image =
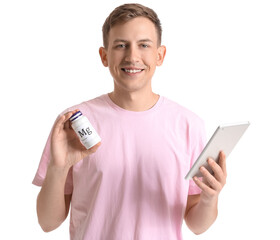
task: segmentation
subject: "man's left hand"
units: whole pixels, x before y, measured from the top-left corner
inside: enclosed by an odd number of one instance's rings
[[[226,157],[223,151],[221,151],[219,155],[219,160],[217,164],[213,159],[209,158],[208,161],[209,166],[210,166],[214,173],[213,176],[205,167],[201,166],[200,170],[203,176],[203,180],[198,179],[200,178],[195,177],[193,178],[195,182],[202,191],[200,196],[200,200],[205,203],[213,203],[213,201],[217,201],[218,200],[218,196],[222,189],[226,183],[227,174],[226,169]]]

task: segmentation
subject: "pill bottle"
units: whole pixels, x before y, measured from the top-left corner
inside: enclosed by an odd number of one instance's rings
[[[81,111],[78,111],[70,117],[71,126],[76,133],[78,137],[79,137],[81,142],[86,148],[87,149],[89,149],[101,141],[101,139],[89,121],[87,117],[83,115]]]

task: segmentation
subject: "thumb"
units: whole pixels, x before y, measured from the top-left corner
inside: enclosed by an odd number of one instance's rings
[[[89,155],[96,152],[99,147],[101,144],[101,142],[98,142],[98,143],[94,145],[94,146],[89,149],[85,150],[85,154],[88,155]]]

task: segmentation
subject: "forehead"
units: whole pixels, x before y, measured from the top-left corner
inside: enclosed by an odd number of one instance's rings
[[[121,23],[117,24],[110,29],[109,34],[109,43],[114,41],[116,39],[123,39],[128,41],[132,41],[142,39],[151,39],[152,41],[156,41],[157,39],[157,35],[156,28],[153,22],[147,18],[143,17],[137,17],[133,19],[128,21],[129,22]]]

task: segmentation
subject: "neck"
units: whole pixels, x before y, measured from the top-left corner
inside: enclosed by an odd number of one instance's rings
[[[133,92],[124,92],[116,91],[116,88],[113,92],[109,93],[109,96],[114,103],[120,107],[127,110],[139,112],[140,111],[145,111],[153,107],[157,102],[159,98],[159,95],[154,93],[150,90],[151,91]]]

